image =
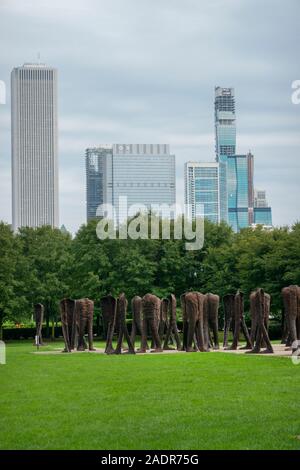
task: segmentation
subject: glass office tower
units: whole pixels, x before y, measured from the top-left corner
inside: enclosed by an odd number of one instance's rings
[[[176,202],[175,163],[175,155],[170,154],[169,146],[165,144],[114,144],[86,150],[86,197],[87,219],[95,218],[98,205],[105,203],[114,206],[116,213],[116,223],[123,222],[127,216],[126,207],[119,207],[120,198],[126,196],[128,208],[134,204],[144,206],[149,210],[153,204],[158,205],[166,204],[172,207]]]
[[[228,202],[228,215],[229,223],[236,232],[243,228],[247,227],[253,223],[253,201],[254,197],[253,184],[253,155],[250,153],[246,155],[236,155],[228,156],[227,163],[227,180]]]
[[[204,163],[200,162],[187,162],[185,165],[185,193],[186,215],[189,219],[194,219],[198,216],[203,217],[215,223],[219,223],[222,221],[228,222],[227,194],[226,181],[226,164],[219,162]]]
[[[235,155],[236,151],[236,126],[235,105],[234,88],[229,88],[215,87],[215,141],[216,161],[226,162],[228,156]]]

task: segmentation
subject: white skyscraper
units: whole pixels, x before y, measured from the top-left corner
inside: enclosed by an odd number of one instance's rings
[[[58,226],[58,192],[57,121],[57,73],[56,69],[40,64],[25,64],[20,67],[14,68],[11,74],[12,141],[12,220],[14,231],[23,226],[36,227],[44,225]]]

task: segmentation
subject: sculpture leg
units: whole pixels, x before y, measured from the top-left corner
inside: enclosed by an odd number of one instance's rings
[[[297,338],[299,341],[300,339],[300,316],[298,316],[296,322]]]
[[[214,349],[219,349],[219,342],[218,329],[218,325],[217,321],[214,320],[212,323],[213,339],[214,345]]]
[[[112,344],[114,331],[114,320],[110,320],[112,321],[109,321],[108,326],[107,339],[105,351],[106,354],[110,354],[114,353],[114,349]]]
[[[230,330],[231,322],[231,317],[227,318],[225,318],[224,335],[223,343],[223,347],[226,348],[228,347],[228,334]]]
[[[43,345],[42,334],[42,322],[39,327],[38,337],[39,345],[41,346]]]
[[[87,319],[85,318],[81,318],[80,320],[79,331],[78,346],[77,350],[80,351],[84,351],[86,346],[85,343],[84,334],[87,322]]]
[[[175,339],[177,350],[180,350],[181,348],[181,342],[177,326],[177,324],[176,320],[172,320],[171,327],[172,329],[170,330],[174,332],[173,333]]]
[[[212,339],[210,327],[209,326],[208,331],[209,347],[209,348],[213,348],[213,341]]]
[[[187,345],[187,341],[188,327],[188,323],[189,322],[185,321],[183,323],[183,340],[182,351],[186,351]]]
[[[133,346],[134,349],[135,346],[135,342],[137,330],[136,323],[135,319],[133,319],[132,322],[132,326],[130,338],[132,346]]]
[[[241,349],[252,349],[253,345],[253,344],[249,335],[248,329],[245,322],[244,318],[242,318],[241,323],[242,330],[246,341],[246,347]]]
[[[96,351],[96,350],[93,346],[93,318],[92,318],[88,320],[88,338],[89,350],[92,351]]]
[[[114,352],[113,344],[113,338],[115,326],[115,322],[113,320],[109,322],[108,331],[108,338],[107,353],[109,354],[113,352]]]
[[[240,328],[240,320],[235,320],[235,325],[233,341],[231,347],[228,349],[232,350],[236,350],[239,342]]]
[[[285,344],[287,345],[289,337],[288,326],[286,316],[283,311],[282,313],[282,337],[281,344]]]
[[[69,345],[69,340],[68,327],[64,320],[62,320],[62,328],[65,345],[65,347],[63,351],[64,352],[71,352],[70,343]]]
[[[255,344],[253,344],[253,347],[251,351],[245,352],[248,353],[256,353],[256,354],[260,352],[261,348],[262,336],[262,329],[260,324],[258,324],[257,327],[257,331],[256,335]]]
[[[152,335],[153,340],[154,342],[155,348],[153,352],[162,352],[163,350],[161,345],[161,341],[159,336],[157,327],[155,319],[151,319],[149,322],[150,324],[150,328]]]
[[[147,349],[147,335],[148,331],[147,324],[147,320],[144,318],[143,317],[142,324],[141,341],[141,346],[138,352],[145,353]]]
[[[208,351],[208,348],[206,346],[204,336],[203,323],[202,325],[200,321],[198,321],[196,327],[196,334],[198,350],[202,352],[204,352]]]
[[[124,336],[124,334],[122,326],[120,326],[119,329],[119,331],[117,345],[114,352],[116,354],[121,354],[122,350],[123,334]]]
[[[170,350],[174,348],[170,348],[169,343],[171,339],[173,346],[174,342],[174,336],[175,338],[177,351],[181,349],[181,344],[179,336],[176,321],[172,320],[168,322],[167,326],[167,330],[164,343],[163,349],[166,350]]]
[[[72,320],[71,325],[71,333],[70,338],[71,338],[70,342],[70,346],[73,351],[78,345],[78,333],[76,325],[76,319],[75,312],[73,312]]]
[[[135,354],[135,351],[133,343],[132,344],[131,339],[127,329],[126,324],[125,326],[124,333],[126,341],[127,341],[128,347],[128,353],[131,354]]]
[[[194,352],[195,350],[192,346],[192,344],[194,337],[196,325],[196,321],[194,317],[193,317],[189,320],[188,325],[187,338],[186,351],[189,352]]]
[[[268,333],[264,324],[263,322],[262,327],[262,338],[263,342],[266,346],[266,352],[269,353],[274,353],[274,351],[269,338]]]
[[[290,342],[291,346],[297,340],[297,336],[296,319],[294,315],[293,314],[292,319],[290,315],[288,321],[289,328]],[[293,351],[294,353],[294,348]]]
[[[169,341],[171,334],[171,324],[169,323],[166,334],[165,339],[163,345],[163,349],[166,350],[170,350],[171,348],[169,346]]]
[[[203,329],[204,343],[204,347],[205,351],[209,351],[210,349],[210,336],[209,325],[208,312],[207,308],[204,308],[203,311]]]
[[[252,346],[255,342],[255,340],[257,332],[258,327],[257,323],[257,319],[255,316],[251,321],[251,330],[250,339]]]

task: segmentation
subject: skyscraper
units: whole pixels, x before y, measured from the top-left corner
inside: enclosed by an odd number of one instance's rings
[[[216,161],[224,162],[226,169],[227,188],[228,200],[228,222],[236,232],[254,223],[254,190],[253,186],[254,170],[254,157],[250,152],[246,155],[236,154],[236,125],[235,102],[235,94],[233,88],[229,88],[215,87],[215,141]]]
[[[216,161],[226,162],[227,156],[235,155],[236,151],[236,128],[235,105],[234,88],[229,88],[215,87],[215,143]]]
[[[102,203],[112,204],[117,211],[118,222],[124,221],[127,216],[126,210],[118,207],[120,197],[126,196],[128,206],[135,204],[142,204],[148,209],[154,204],[164,204],[173,205],[176,201],[175,168],[175,156],[170,153],[168,144],[114,144],[86,150],[87,216],[88,220],[95,217],[97,208]]]
[[[112,203],[112,164],[113,150],[111,145],[104,145],[100,147],[86,149],[86,155],[85,159],[86,169],[86,210],[87,220],[95,218],[97,209],[99,205],[109,202]]]
[[[185,193],[186,215],[189,219],[195,219],[198,215],[218,224],[222,221],[228,222],[227,192],[226,177],[226,164],[221,162],[211,162],[207,163],[197,162],[187,162],[185,165]]]
[[[227,180],[229,223],[232,227],[234,231],[238,231],[242,228],[247,227],[253,223],[253,155],[249,153],[246,155],[232,155],[227,157]]]
[[[36,227],[44,225],[58,226],[58,176],[57,145],[57,73],[56,69],[40,64],[26,64],[13,69],[11,75],[12,140],[12,208],[13,230],[23,226]]]

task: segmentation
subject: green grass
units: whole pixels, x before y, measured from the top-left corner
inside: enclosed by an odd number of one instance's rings
[[[31,353],[34,349],[30,342],[21,341],[7,344],[7,364],[0,367],[0,449],[7,449],[300,449],[300,367],[294,366],[288,358],[248,356],[220,353],[196,353],[172,355],[122,356],[108,356],[96,354],[81,354],[37,355]],[[59,347],[62,343],[54,343],[45,348],[50,350]]]

